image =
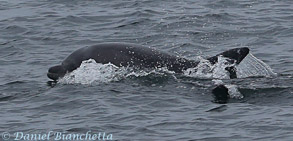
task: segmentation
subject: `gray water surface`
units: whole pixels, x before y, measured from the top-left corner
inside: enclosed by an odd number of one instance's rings
[[[143,0],[139,1],[133,0],[122,1],[104,0],[0,0],[0,7],[0,133],[7,132],[11,134],[11,140],[15,132],[22,132],[26,134],[48,133],[50,131],[66,133],[85,133],[89,131],[93,133],[103,132],[113,135],[113,140],[209,140],[213,141],[240,140],[276,140],[289,141],[293,140],[293,56],[293,0],[268,0],[264,1],[244,0],[204,0],[200,1],[186,0]],[[270,66],[279,76],[271,78],[246,78],[223,81],[237,85],[244,98],[239,100],[235,99],[224,105],[213,103],[211,92],[213,85],[212,81],[208,79],[183,78],[179,81],[169,76],[151,76],[124,79],[120,81],[90,85],[73,84],[68,85],[58,84],[54,87],[48,86],[46,73],[49,67],[59,64],[72,52],[79,48],[105,42],[128,42],[153,47],[163,51],[179,55],[193,60],[198,56],[208,57],[229,49],[237,47],[248,46],[253,54]]]

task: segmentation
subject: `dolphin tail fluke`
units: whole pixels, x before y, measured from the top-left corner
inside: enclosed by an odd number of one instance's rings
[[[229,50],[216,55],[216,56],[211,57],[206,60],[208,60],[213,64],[217,63],[218,61],[218,56],[222,56],[230,59],[232,59],[228,61],[233,61],[237,64],[238,64],[247,56],[249,52],[249,48],[245,47],[241,48],[237,48],[231,49]]]

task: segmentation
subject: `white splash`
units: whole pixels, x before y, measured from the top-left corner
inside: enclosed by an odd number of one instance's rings
[[[273,72],[273,71],[269,66],[259,59],[254,56],[250,53],[243,59],[243,60],[240,64],[236,66],[237,72],[236,70],[237,78],[255,77],[259,76],[268,77],[273,77],[277,75],[277,74]]]
[[[81,62],[81,66],[72,72],[67,74],[62,78],[59,81],[59,83],[66,84],[84,84],[101,83],[105,83],[109,82],[118,81],[124,78],[126,73],[127,73],[127,69],[123,67],[118,67],[110,63],[106,64],[104,64],[96,63],[94,59],[91,59]]]
[[[208,60],[204,59],[201,58],[199,63],[197,67],[187,69],[184,73],[184,75],[191,77],[200,78],[204,78],[213,79],[212,81],[217,85],[224,85],[228,90],[228,92],[230,96],[230,98],[238,99],[242,99],[243,95],[239,92],[237,85],[228,84],[224,84],[224,83],[221,79],[230,79],[229,72],[224,68],[233,66],[236,68],[236,72],[237,78],[256,77],[271,77],[276,76],[276,75],[270,67],[262,61],[257,58],[251,54],[249,53],[241,62],[240,64],[232,64],[227,61],[228,59],[224,57],[220,56],[218,57],[218,61],[216,64],[212,65]]]
[[[228,91],[230,98],[238,99],[242,99],[244,97],[240,92],[238,89],[237,85],[230,84],[226,84],[226,86],[223,81],[218,79],[214,79],[211,81],[213,81],[215,85],[224,85],[228,90]]]
[[[147,71],[148,70],[140,70],[132,71],[134,70],[129,70],[127,75],[125,76],[127,77],[136,76],[134,77],[147,76],[151,74],[156,74],[160,75],[169,74],[174,74],[174,72],[172,71],[170,71],[166,68],[168,67],[164,67],[162,68],[158,68]]]
[[[230,98],[238,99],[242,99],[244,97],[240,92],[238,89],[237,85],[228,84],[224,86],[228,89],[228,91]]]
[[[96,63],[94,59],[91,59],[81,62],[81,66],[72,72],[67,74],[62,78],[58,80],[58,83],[65,84],[82,84],[86,85],[93,84],[106,83],[118,81],[122,80],[128,77],[133,77],[147,76],[153,74],[163,75],[166,74],[174,74],[174,72],[170,71],[166,68],[160,68],[149,70],[139,70],[128,67],[118,67],[113,64],[110,63],[106,64]]]
[[[201,58],[199,63],[197,67],[193,68],[190,68],[185,71],[184,70],[184,75],[191,77],[200,78],[207,78],[226,79],[230,79],[229,72],[224,68],[234,66],[236,69],[237,78],[256,77],[272,77],[277,75],[269,66],[259,59],[254,56],[250,53],[240,62],[242,63],[238,64],[232,64],[226,61],[230,59],[220,56],[218,57],[218,61],[216,64],[212,65],[208,60]]]
[[[137,77],[142,76],[146,76],[152,74],[157,74],[161,75],[168,74],[174,74],[174,72],[170,71],[166,68],[160,68],[149,70],[137,70],[126,67],[118,67],[110,63],[106,64],[96,63],[94,59],[90,59],[82,62],[81,66],[72,72],[67,74],[62,78],[58,82],[62,84],[84,84],[101,83],[105,83],[119,81],[128,77],[134,76]],[[209,79],[229,79],[229,72],[224,69],[227,67],[235,66],[237,70],[237,78],[243,78],[247,77],[258,76],[270,77],[276,75],[269,66],[260,60],[255,57],[251,54],[247,54],[249,55],[238,65],[229,63],[225,57],[219,56],[216,64],[212,65],[208,60],[201,58],[199,63],[197,67],[188,69],[184,71],[184,75],[190,77]]]
[[[227,58],[220,56],[218,57],[218,61],[216,64],[212,65],[208,60],[201,58],[199,64],[194,68],[190,68],[185,71],[184,70],[184,75],[191,77],[200,78],[210,78],[225,79],[230,79],[228,71],[225,70],[226,67],[230,67],[235,65],[236,64],[232,64],[227,61]]]

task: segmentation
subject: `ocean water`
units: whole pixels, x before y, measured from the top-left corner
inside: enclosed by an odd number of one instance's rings
[[[88,133],[92,135],[100,133],[113,140],[159,140],[206,140],[210,141],[233,140],[276,140],[289,141],[293,140],[293,77],[293,40],[293,0],[268,0],[264,1],[244,0],[208,0],[204,1],[182,0],[139,0],[127,0],[123,1],[103,0],[0,0],[0,135],[0,140],[14,140],[26,135],[38,134],[42,135],[50,133],[49,140],[58,140],[59,133],[66,137],[59,140],[73,140],[70,135],[80,135]],[[268,73],[260,70],[258,66],[269,66],[276,75],[272,76],[257,76],[243,75],[238,79],[231,79],[207,77],[196,77],[174,74],[165,70],[154,70],[150,72],[137,72],[133,73],[111,65],[104,65],[92,63],[85,64],[86,69],[76,73],[81,79],[67,79],[53,85],[47,85],[49,80],[46,75],[48,68],[61,63],[69,54],[79,48],[106,42],[128,42],[151,47],[190,59],[206,58],[232,48],[245,46],[250,48],[252,55],[264,62],[253,65],[249,59],[241,68],[243,74]],[[218,81],[234,88],[244,97],[233,98],[226,104],[218,104],[213,102],[211,91]],[[260,71],[249,71],[253,68]],[[98,67],[102,71],[95,71]]]

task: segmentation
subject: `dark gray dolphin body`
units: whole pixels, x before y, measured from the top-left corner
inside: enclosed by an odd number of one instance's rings
[[[159,51],[155,49],[134,44],[120,43],[106,43],[82,48],[75,51],[64,60],[61,65],[54,66],[49,69],[47,75],[50,79],[55,80],[63,76],[67,73],[71,72],[79,67],[84,60],[93,59],[98,63],[106,64],[107,63],[111,63],[117,66],[125,66],[140,68],[156,68],[167,67],[168,70],[173,71],[177,73],[181,73],[185,70],[189,68],[193,68],[197,66],[198,62],[190,60],[173,55]],[[207,59],[214,65],[218,60],[218,56],[222,55],[222,56],[230,59],[229,62],[239,64],[246,56],[249,52],[249,48],[236,48],[224,52],[217,55]],[[236,75],[235,68],[226,68],[226,70],[230,72],[230,77],[235,79]]]

